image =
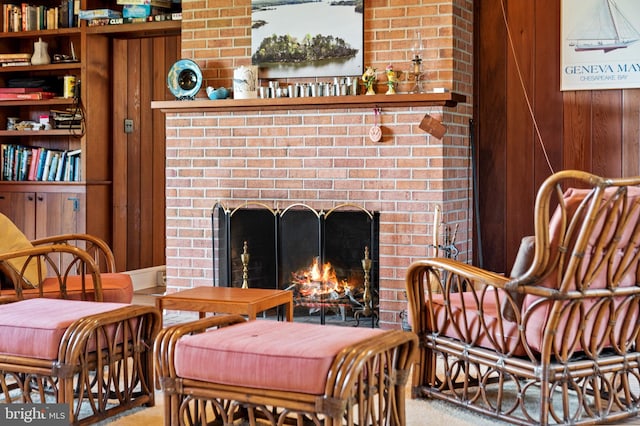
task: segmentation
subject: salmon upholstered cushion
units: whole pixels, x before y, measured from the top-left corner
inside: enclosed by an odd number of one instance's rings
[[[179,377],[214,383],[318,395],[324,394],[327,374],[336,355],[344,348],[354,343],[373,338],[385,331],[378,329],[345,327],[289,322],[277,322],[265,320],[255,320],[208,332],[181,338],[175,348],[175,369]]]
[[[133,298],[133,284],[130,275],[121,273],[101,273],[101,277],[103,294],[103,302],[124,303],[131,303]],[[60,298],[59,284],[57,278],[49,278],[44,279],[41,285],[43,293],[42,297],[47,298]],[[70,276],[67,281],[67,291],[68,299],[75,300],[81,300],[81,287],[82,284],[80,276]],[[27,289],[23,290],[23,299],[40,298],[39,289]],[[88,300],[94,300],[93,295],[94,295],[92,279],[90,275],[87,275],[85,285],[87,289]]]
[[[114,310],[127,305],[116,303],[103,303],[57,299],[48,299],[38,298],[0,305],[0,354],[48,360],[53,360],[57,359],[60,342],[67,328],[75,321],[90,315]]]
[[[593,224],[594,230],[590,235],[587,245],[581,256],[580,266],[577,273],[563,277],[562,283],[565,292],[583,288],[595,289],[605,288],[611,271],[625,271],[618,278],[616,284],[619,288],[636,286],[638,281],[638,265],[636,256],[624,257],[627,252],[636,253],[640,250],[639,243],[635,238],[635,228],[640,221],[640,209],[633,207],[623,232],[617,237],[612,234],[616,226],[610,226],[606,224],[607,215],[601,214]],[[610,320],[614,325],[615,335],[625,332],[623,324],[636,322],[638,314],[635,304],[620,306],[621,302],[627,303],[626,299],[614,300],[613,305],[601,310],[590,310],[593,306],[600,302],[596,297],[584,301],[581,310],[589,314],[585,316],[574,315],[571,309],[564,310],[559,321],[560,327],[554,338],[556,348],[561,348],[565,345],[564,341],[572,342],[579,335],[578,330],[585,336],[590,336],[590,342],[605,342],[604,346],[609,346],[604,317],[596,321],[595,314],[599,312],[612,316]],[[547,323],[552,309],[552,303],[539,304],[541,297],[533,294],[527,294],[523,301],[523,309],[530,309],[526,322],[526,339],[531,348],[541,352]],[[562,237],[558,231],[563,220],[557,210],[550,220],[550,257],[553,258],[560,249],[561,244],[565,246],[563,250],[570,254],[574,252],[575,236],[570,240],[564,242],[558,241]],[[572,218],[590,191],[570,188],[563,195],[568,216]],[[640,202],[640,187],[627,187],[627,206],[637,206]],[[599,268],[594,275],[585,279],[585,269],[597,258],[608,261],[608,266]],[[549,288],[559,288],[557,269],[553,271],[537,285]],[[611,251],[615,254],[609,259],[603,257],[609,251],[596,249],[604,240],[615,248]],[[604,198],[612,197],[618,188],[608,188],[605,192]],[[583,349],[582,342],[574,342],[573,347],[577,350]],[[619,266],[623,261],[628,263],[626,267]],[[569,262],[572,258],[566,255],[565,262]],[[615,318],[625,318],[624,322]],[[609,210],[612,205],[605,205]],[[565,270],[568,265],[562,265]]]
[[[461,340],[472,345],[498,349],[501,353],[520,356],[526,353],[521,343],[517,324],[510,321],[497,321],[501,314],[498,308],[497,299],[504,298],[494,289],[490,289],[481,301],[476,298],[472,292],[452,292],[447,303],[441,294],[434,294],[432,299],[435,324],[428,324],[429,330],[437,330],[443,335]],[[482,322],[480,316],[481,312],[483,316]],[[445,307],[448,303],[450,310]]]

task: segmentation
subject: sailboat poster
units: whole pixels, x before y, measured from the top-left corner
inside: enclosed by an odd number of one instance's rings
[[[588,90],[640,88],[640,0],[562,0],[561,63],[561,90]]]

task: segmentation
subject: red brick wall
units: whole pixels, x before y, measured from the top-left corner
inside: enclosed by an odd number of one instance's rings
[[[471,0],[438,1],[422,0],[365,0],[365,64],[382,69],[391,62],[397,70],[408,69],[412,39],[417,28],[427,40],[425,59],[428,87],[445,87],[468,96],[468,102],[453,108],[384,108],[379,119],[384,131],[384,139],[379,143],[370,142],[367,134],[375,119],[371,109],[281,111],[238,113],[199,113],[167,114],[167,283],[171,289],[212,284],[211,208],[218,199],[233,205],[259,200],[271,205],[303,202],[315,208],[327,208],[347,202],[363,205],[366,209],[380,212],[380,321],[382,328],[397,327],[401,321],[399,314],[405,308],[404,277],[407,267],[412,261],[431,254],[433,215],[436,204],[442,207],[444,220],[459,227],[458,238],[459,260],[470,259],[471,202],[471,165],[467,126],[471,111],[472,65]],[[183,0],[182,56],[196,60],[203,70],[205,85],[230,86],[233,68],[250,63],[250,0],[223,0],[197,1]],[[448,134],[441,140],[429,136],[417,126],[426,112],[444,121]]]

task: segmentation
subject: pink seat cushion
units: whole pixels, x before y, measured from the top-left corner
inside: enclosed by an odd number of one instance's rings
[[[476,299],[472,292],[451,293],[448,303],[450,307],[450,314],[446,307],[446,304],[441,294],[434,294],[433,299],[433,307],[435,324],[430,324],[428,329],[439,330],[443,335],[461,340],[467,343],[488,348],[499,348],[502,353],[518,356],[526,355],[524,347],[521,343],[519,331],[516,323],[509,321],[498,321],[499,312],[497,306],[496,299],[505,297],[491,291],[486,294],[480,307],[480,300]],[[482,322],[480,315],[482,311]]]
[[[75,321],[86,316],[110,311],[128,305],[116,303],[103,303],[58,299],[49,299],[37,298],[0,305],[0,354],[19,356],[48,360],[57,360],[59,346],[63,335],[68,327]]]
[[[131,303],[133,298],[133,285],[130,275],[119,273],[102,273],[103,302],[122,303]],[[74,300],[80,300],[81,296],[81,276],[72,276],[68,278],[67,287],[68,298]],[[60,292],[57,278],[46,278],[42,284],[44,298],[59,298]],[[24,289],[23,294],[25,299],[36,298],[40,297],[38,288],[32,289]],[[88,276],[85,284],[88,290],[88,300],[94,300],[93,295],[94,294],[91,276]]]
[[[226,385],[233,385],[317,395],[324,395],[327,374],[336,355],[342,349],[351,344],[375,337],[384,331],[378,329],[329,326],[324,326],[313,324],[258,320],[239,324],[209,332],[184,337],[176,344],[175,359],[175,369],[179,377]]]

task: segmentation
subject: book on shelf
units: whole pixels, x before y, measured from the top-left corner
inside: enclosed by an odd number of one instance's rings
[[[52,92],[38,91],[37,92],[17,93],[6,93],[0,92],[0,100],[41,100],[52,99],[56,94]]]
[[[37,166],[41,148],[32,148],[31,151],[31,160],[29,170],[27,177],[27,180],[32,181],[36,180]]]
[[[19,61],[30,61],[32,54],[30,53],[3,53],[1,54],[0,55],[0,62]]]
[[[57,150],[38,147],[33,147],[10,144],[1,144],[0,149],[1,181],[80,181],[80,162],[81,150]]]
[[[3,62],[1,63],[2,67],[12,67],[25,66],[29,66],[32,64],[28,61],[13,61],[11,62]]]
[[[8,93],[11,94],[21,94],[38,92],[42,92],[42,88],[32,87],[34,88],[26,87],[0,87],[0,94]]]
[[[123,14],[119,11],[108,9],[94,9],[90,10],[79,10],[79,19],[84,20],[89,20],[99,18],[121,18]]]
[[[172,8],[172,0],[117,0],[115,4],[122,5],[148,5],[153,7],[166,8]]]
[[[130,17],[112,18],[97,18],[91,19],[87,21],[87,26],[95,26],[118,25],[135,23],[152,22],[156,22],[168,20],[181,20],[176,17],[177,13],[160,13],[162,14],[157,14],[146,17],[134,18]]]

